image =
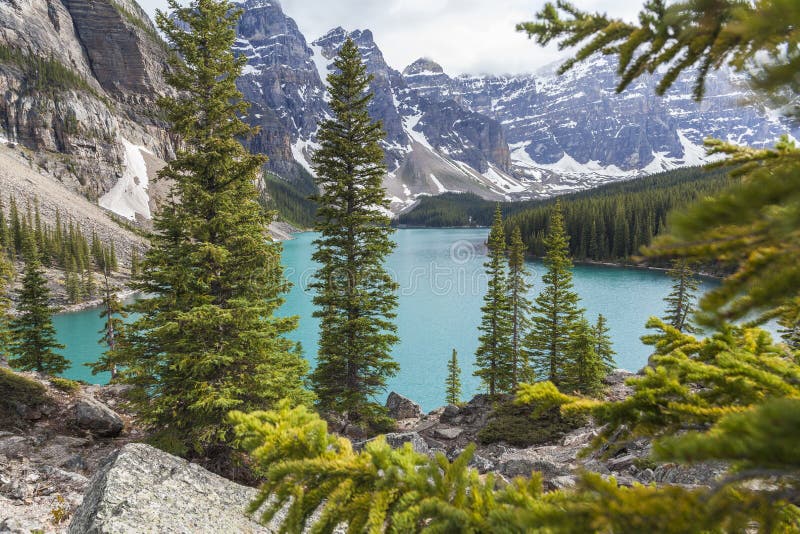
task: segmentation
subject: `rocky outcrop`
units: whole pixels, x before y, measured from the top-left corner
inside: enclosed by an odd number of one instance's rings
[[[174,533],[269,532],[246,515],[247,507],[257,494],[257,490],[233,483],[196,465],[144,444],[129,444],[122,448],[92,477],[81,505],[75,512],[68,530],[70,534],[137,533],[143,529],[164,534]]]
[[[388,411],[388,415],[394,419],[407,419],[418,418],[422,416],[422,410],[420,405],[413,401],[393,391],[389,395],[386,402],[386,407]]]
[[[0,47],[12,51],[13,59],[0,63],[0,140],[19,144],[32,151],[32,164],[50,178],[93,201],[108,193],[122,177],[129,163],[123,139],[147,148],[155,164],[172,156],[175,146],[162,121],[153,111],[156,99],[169,91],[163,79],[167,50],[147,16],[133,0],[25,0],[0,3]]]
[[[80,428],[88,431],[94,435],[104,437],[114,437],[119,435],[124,427],[124,423],[121,417],[115,412],[102,403],[90,397],[82,397],[75,403],[75,417],[76,425]]]

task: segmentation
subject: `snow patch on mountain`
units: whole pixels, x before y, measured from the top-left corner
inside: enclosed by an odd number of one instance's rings
[[[152,153],[144,147],[135,145],[121,136],[120,141],[124,148],[124,154],[125,160],[123,168],[123,174],[111,190],[99,199],[100,206],[130,220],[135,220],[137,214],[147,219],[152,218],[149,206],[149,198],[147,190],[149,183],[146,164],[142,152]]]

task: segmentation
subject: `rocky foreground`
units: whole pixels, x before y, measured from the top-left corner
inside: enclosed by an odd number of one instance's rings
[[[88,386],[26,374],[19,374],[0,368],[0,533],[60,532],[83,533],[273,532],[277,523],[263,527],[244,513],[257,490],[231,482],[200,467],[138,442],[144,438],[133,417],[122,409],[123,386]],[[482,473],[492,472],[500,481],[541,471],[546,489],[573,487],[580,472],[588,470],[615,477],[619,484],[649,483],[691,486],[708,485],[723,472],[725,466],[704,464],[690,467],[667,464],[656,465],[648,457],[651,443],[641,439],[623,447],[609,458],[598,454],[578,455],[598,432],[597,426],[590,422],[531,447],[513,447],[502,442],[478,446],[471,465]],[[470,442],[479,442],[479,431],[491,423],[496,406],[481,394],[462,406],[447,406],[426,414],[411,400],[392,392],[387,402],[390,414],[398,420],[399,431],[385,436],[393,447],[408,442],[419,452],[429,454],[441,452],[454,459]],[[608,377],[608,398],[622,398],[630,393],[623,381],[631,374],[620,370]],[[364,446],[365,440],[354,440],[356,447]]]

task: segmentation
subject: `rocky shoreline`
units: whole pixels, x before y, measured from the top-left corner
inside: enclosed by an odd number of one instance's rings
[[[268,532],[276,530],[277,522],[264,528],[244,515],[255,490],[225,479],[195,465],[138,442],[146,438],[133,415],[124,410],[125,387],[86,385],[0,368],[0,392],[6,399],[6,413],[0,419],[0,533],[25,533],[142,532],[142,524],[154,532],[200,532],[238,531],[243,532]],[[492,472],[499,483],[540,471],[546,490],[574,487],[581,473],[589,471],[613,478],[621,485],[646,484],[677,484],[687,487],[708,486],[726,470],[722,464],[675,465],[654,463],[649,459],[650,441],[643,438],[624,445],[609,458],[596,453],[579,455],[601,429],[590,420],[543,443],[518,448],[503,442],[482,444],[479,434],[493,418],[497,404],[481,394],[461,406],[448,405],[426,414],[411,400],[393,392],[386,402],[390,415],[398,420],[398,431],[385,435],[389,444],[396,447],[408,442],[420,453],[432,455],[441,452],[453,460],[469,443],[477,443],[470,465],[483,474]],[[619,369],[607,377],[607,399],[622,399],[632,392],[623,382],[633,374]],[[8,380],[19,380],[34,393],[21,398],[8,397]],[[351,438],[358,449],[369,440]]]

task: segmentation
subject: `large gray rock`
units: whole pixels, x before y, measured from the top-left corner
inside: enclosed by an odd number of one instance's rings
[[[389,416],[395,419],[409,419],[422,417],[423,413],[420,405],[405,397],[394,392],[391,392],[388,397],[386,402],[386,406]]]
[[[119,435],[124,426],[124,422],[119,415],[104,404],[90,397],[83,397],[76,402],[74,409],[75,411],[75,422],[78,427],[91,432],[92,434],[103,437],[113,437]]]
[[[273,531],[248,518],[244,511],[257,494],[257,490],[236,484],[191,463],[144,444],[128,444],[112,457],[105,466],[94,475],[90,482],[82,504],[76,511],[68,530],[69,534],[120,534],[149,532],[163,534],[177,533],[214,534],[225,532],[249,533]]]

